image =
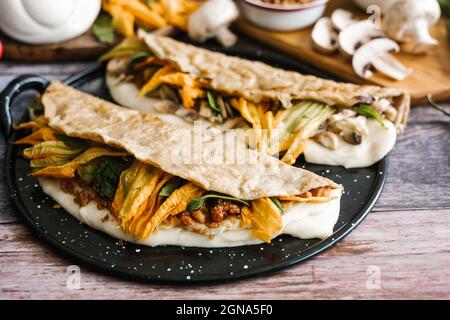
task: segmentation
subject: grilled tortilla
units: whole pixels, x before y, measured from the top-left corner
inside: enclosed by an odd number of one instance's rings
[[[336,82],[272,67],[261,62],[251,61],[196,47],[165,37],[141,34],[142,39],[128,39],[102,58],[109,61],[107,71],[107,84],[114,99],[122,105],[156,115],[165,121],[189,126],[195,121],[201,121],[208,126],[223,130],[233,128],[252,128],[254,139],[250,146],[271,155],[283,154],[282,161],[292,164],[302,152],[310,162],[351,167],[366,167],[381,159],[392,149],[396,139],[396,133],[403,131],[406,125],[410,103],[410,95],[402,89],[363,86]],[[352,158],[346,157],[349,149],[352,154]]]
[[[194,131],[166,123],[151,115],[121,107],[76,90],[54,81],[42,97],[44,115],[28,123],[20,125],[16,129],[34,128],[33,133],[15,143],[33,145],[24,150],[24,157],[30,160],[33,175],[37,177],[43,189],[77,219],[120,239],[148,245],[172,245],[218,247],[266,242],[283,233],[303,238],[324,238],[332,234],[338,215],[342,187],[329,180],[302,169],[290,166],[270,156],[247,149],[226,148],[227,152],[216,152],[224,148],[222,137],[206,133],[191,145]],[[185,155],[193,153],[195,158],[189,160]],[[247,161],[237,161],[245,155]]]

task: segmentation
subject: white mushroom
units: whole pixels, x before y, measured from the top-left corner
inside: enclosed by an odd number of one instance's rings
[[[334,133],[330,131],[321,131],[317,133],[313,136],[314,140],[321,145],[331,150],[337,150],[337,149],[339,145],[339,140],[338,136]]]
[[[336,30],[340,31],[348,27],[352,24],[353,24],[359,21],[355,19],[354,20],[352,13],[349,11],[342,9],[336,9],[331,15],[331,21],[333,26]]]
[[[338,34],[333,28],[330,18],[325,17],[318,20],[314,26],[311,36],[315,47],[319,51],[326,53],[332,53],[338,49],[337,38]]]
[[[419,1],[413,0],[402,0],[393,4],[385,14],[384,27],[387,34],[392,38],[402,43],[402,50],[408,52],[417,54],[426,52],[438,45],[438,41],[431,36],[429,32],[429,28],[438,22],[441,12],[439,4],[436,0],[423,0]]]
[[[361,144],[364,137],[366,135],[369,133],[366,120],[368,119],[363,116],[358,116],[355,111],[348,109],[344,109],[339,113],[335,114],[329,118],[327,122],[329,129],[343,138],[348,143],[356,145]]]
[[[374,102],[370,105],[380,114],[381,114],[385,115],[387,119],[393,122],[394,122],[397,116],[397,111],[392,105],[390,101],[384,98],[383,98]]]
[[[236,35],[231,32],[228,28],[231,22],[235,20],[238,17],[239,13],[237,6],[232,0],[209,0],[203,4],[193,13],[189,16],[188,23],[188,34],[191,39],[201,42],[205,41],[209,38],[214,37],[225,47],[229,47],[235,44],[237,40]]]
[[[363,20],[355,23],[346,28],[339,33],[338,40],[339,47],[343,53],[348,56],[352,56],[355,52],[357,48],[375,38],[381,37],[384,35],[383,31],[377,28],[375,24],[367,20]]]
[[[384,74],[396,80],[402,80],[412,72],[395,59],[389,52],[393,51],[398,53],[400,49],[397,43],[387,38],[381,38],[370,41],[358,49],[355,53],[352,60],[353,69],[358,76],[367,79],[373,76],[373,72],[369,69],[372,67]]]

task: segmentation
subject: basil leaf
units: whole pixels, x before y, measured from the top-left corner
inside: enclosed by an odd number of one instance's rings
[[[270,197],[270,199],[274,204],[280,211],[283,216],[284,213],[284,209],[282,205],[278,199],[273,197]]]
[[[114,43],[115,39],[115,35],[111,16],[105,13],[101,13],[97,18],[93,25],[92,29],[95,36],[100,43],[110,45]]]
[[[217,105],[213,94],[209,91],[207,91],[207,97],[210,108],[214,111],[218,113],[222,112],[221,111],[219,107]]]
[[[204,204],[207,199],[212,198],[227,200],[240,203],[246,205],[246,206],[250,206],[250,202],[248,201],[229,196],[217,194],[207,194],[199,198],[193,200],[188,204],[186,210],[190,213],[200,209]]]
[[[159,196],[166,197],[170,196],[173,192],[181,186],[181,179],[180,179],[176,177],[170,180],[162,187],[160,191]]]
[[[119,181],[120,176],[123,171],[130,166],[132,162],[129,158],[125,157],[102,157],[102,160],[98,168],[95,173],[95,176],[93,180],[93,189],[97,192],[99,196],[108,198],[112,200],[114,197]]]
[[[146,0],[146,4],[149,6],[156,1],[154,0]]]
[[[386,128],[381,116],[377,111],[370,106],[365,104],[360,104],[355,107],[354,106],[354,111],[361,115],[366,116],[364,117],[370,118],[376,120],[379,124],[385,128]]]
[[[102,157],[98,158],[97,158],[90,161],[86,164],[80,167],[77,171],[78,174],[83,182],[90,184],[94,181],[96,172],[100,166],[101,162],[103,161]]]

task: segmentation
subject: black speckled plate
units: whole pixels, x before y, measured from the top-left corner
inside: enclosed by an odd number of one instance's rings
[[[40,236],[78,263],[112,274],[149,281],[180,282],[197,282],[239,279],[271,271],[279,270],[313,257],[331,246],[351,232],[364,218],[370,211],[380,194],[386,178],[387,160],[385,159],[368,168],[347,170],[341,167],[334,167],[306,164],[302,158],[295,164],[344,185],[345,193],[342,198],[340,215],[332,236],[324,240],[302,240],[289,236],[279,236],[269,244],[255,245],[231,248],[211,249],[168,246],[151,248],[127,243],[122,245],[115,239],[80,223],[62,209],[54,208],[54,202],[44,194],[35,178],[31,176],[28,163],[20,157],[21,148],[8,143],[6,149],[5,178],[11,202],[36,232]],[[97,96],[110,99],[103,77],[104,69],[99,66],[66,79],[66,83]],[[305,67],[295,61],[269,51],[254,53],[245,50],[227,52],[229,53],[264,61],[287,69],[305,71]],[[10,96],[16,95],[28,86],[18,86],[9,87],[9,92],[3,91],[0,109],[2,113],[3,133],[8,136],[10,120],[5,119],[5,105]],[[13,131],[9,141],[14,141],[21,137]],[[46,86],[45,78],[38,81],[41,90]]]

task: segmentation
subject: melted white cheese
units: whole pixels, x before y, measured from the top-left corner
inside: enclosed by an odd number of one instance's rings
[[[367,119],[367,125],[369,132],[363,139],[363,142],[359,145],[353,145],[346,142],[340,137],[339,146],[336,151],[324,147],[311,139],[307,142],[304,151],[304,155],[307,162],[326,165],[339,166],[343,166],[346,168],[357,168],[368,167],[382,159],[394,146],[396,139],[396,130],[392,122],[384,119],[384,123],[387,128],[383,128],[378,122],[372,119]]]
[[[195,247],[230,247],[262,243],[262,241],[253,237],[249,229],[242,229],[237,225],[230,225],[224,228],[212,230],[213,238],[176,227],[160,227],[148,238],[144,240],[137,240],[122,231],[108,210],[98,210],[95,203],[91,201],[86,207],[81,207],[73,201],[75,197],[62,191],[59,179],[39,178],[39,182],[43,190],[47,194],[63,207],[69,213],[81,222],[86,224],[93,228],[106,233],[117,239],[148,246],[171,245]],[[332,190],[333,194],[337,198],[325,203],[302,203],[293,205],[283,214],[283,229],[280,234],[287,234],[304,239],[318,238],[323,239],[332,235],[334,226],[339,216],[341,190]],[[108,216],[106,222],[104,216]]]
[[[12,0],[0,0],[0,27],[4,33],[20,41],[32,44],[55,43],[65,41],[80,35],[89,29],[100,11],[101,4],[101,0]]]

